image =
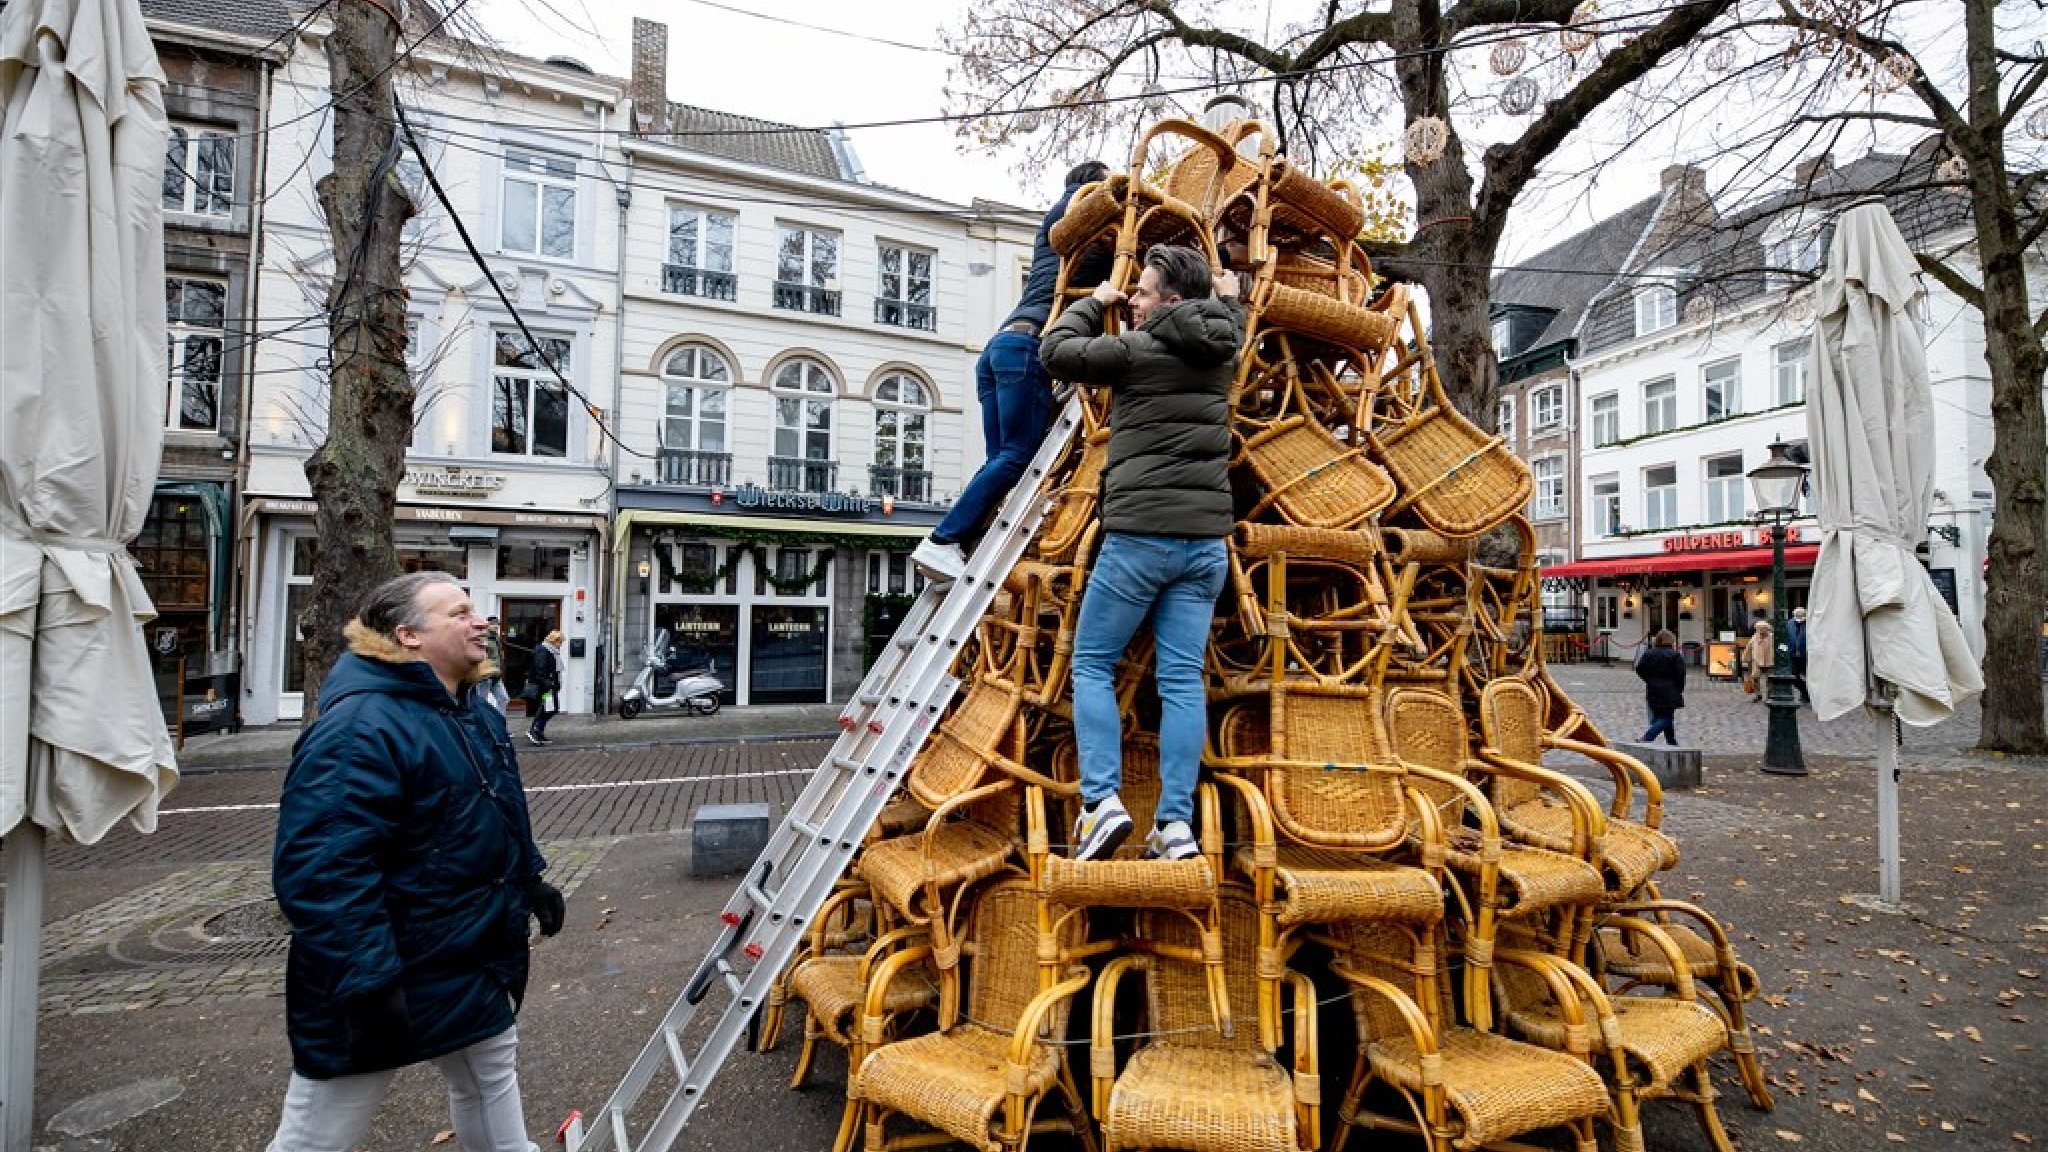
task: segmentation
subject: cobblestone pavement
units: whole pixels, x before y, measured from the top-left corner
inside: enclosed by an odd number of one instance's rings
[[[2036,881],[2048,859],[2048,765],[1976,760],[1959,750],[1975,732],[1961,722],[1907,735],[1904,860],[1908,916],[1878,916],[1849,900],[1874,885],[1873,809],[1867,721],[1806,726],[1813,776],[1791,779],[1754,772],[1764,718],[1730,686],[1696,682],[1681,721],[1687,739],[1707,745],[1707,786],[1668,794],[1666,826],[1685,851],[1664,892],[1703,903],[1722,918],[1764,987],[1751,1011],[1779,1107],[1769,1114],[1748,1109],[1728,1068],[1718,1068],[1723,1117],[1743,1152],[1798,1144],[1818,1152],[1856,1152],[1898,1144],[1946,1150],[2015,1149],[2048,1140],[2048,1085],[2035,1022],[2048,1015],[2048,895]],[[173,1077],[179,1094],[146,1115],[50,1146],[69,1152],[257,1152],[268,1139],[288,1067],[281,1008],[282,926],[267,898],[267,857],[282,772],[255,769],[194,775],[170,798],[155,836],[119,831],[94,848],[53,850],[39,1054],[38,1123],[102,1091]],[[521,759],[539,835],[570,898],[569,929],[536,949],[533,984],[521,1019],[522,1076],[531,1131],[541,1140],[571,1108],[591,1109],[609,1094],[711,939],[732,881],[689,879],[686,826],[698,804],[792,799],[829,744],[815,740],[525,751]],[[830,1145],[845,1084],[843,1060],[828,1050],[808,1092],[787,1092],[795,1036],[770,1056],[736,1053],[677,1150],[818,1150]],[[406,1070],[365,1146],[373,1152],[433,1152],[446,1123],[445,1098],[431,1070]],[[1640,693],[1627,668],[1559,668],[1559,677],[1609,734],[1625,738],[1640,718]],[[1667,1152],[1704,1150],[1699,1131],[1681,1107],[1664,1102],[1646,1111],[1648,1146]],[[1339,1037],[1350,1014],[1334,1001],[1324,1018]],[[1327,1092],[1342,1091],[1343,1058],[1324,1075]]]

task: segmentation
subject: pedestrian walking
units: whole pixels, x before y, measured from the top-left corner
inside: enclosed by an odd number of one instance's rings
[[[487,618],[486,644],[486,664],[483,668],[484,677],[481,684],[488,700],[503,716],[509,708],[510,696],[503,684],[503,641],[499,618],[494,615]]]
[[[1155,641],[1155,674],[1161,706],[1159,741],[1161,793],[1146,855],[1181,860],[1198,852],[1190,823],[1206,724],[1203,664],[1215,604],[1228,575],[1225,539],[1236,523],[1227,468],[1230,451],[1228,395],[1245,323],[1235,274],[1226,271],[1213,281],[1205,256],[1187,247],[1153,246],[1129,301],[1130,327],[1118,335],[1100,335],[1108,310],[1125,302],[1124,294],[1106,283],[1067,310],[1046,332],[1042,360],[1055,378],[1109,387],[1113,398],[1101,508],[1102,540],[1084,589],[1071,668],[1074,727],[1085,807],[1072,830],[1075,859],[1106,858],[1130,832],[1133,824],[1121,801],[1121,720],[1113,684],[1116,664],[1149,614]]]
[[[544,734],[549,720],[560,711],[559,691],[561,684],[561,671],[563,632],[553,629],[534,650],[526,676],[522,694],[527,703],[530,720],[526,735],[528,742],[535,746],[545,746],[552,742]]]
[[[1651,645],[1640,654],[1635,666],[1636,674],[1645,684],[1645,699],[1651,722],[1641,738],[1641,743],[1651,743],[1660,733],[1669,745],[1678,745],[1675,727],[1675,712],[1685,706],[1683,691],[1687,673],[1684,657],[1676,648],[1676,637],[1669,629],[1656,633]]]
[[[347,650],[324,680],[318,716],[295,747],[281,802],[273,860],[273,887],[292,928],[286,978],[287,1030],[294,1064],[271,1152],[351,1152],[359,1148],[398,1068],[430,1060],[447,1082],[453,1133],[464,1152],[538,1152],[526,1134],[516,1068],[516,1016],[529,974],[528,916],[550,937],[563,926],[562,893],[541,879],[545,863],[533,839],[522,784],[502,715],[479,694],[486,630],[459,584],[445,573],[420,571],[379,585],[346,630]]]
[[[1040,360],[1040,334],[1048,322],[1062,262],[1049,237],[1079,189],[1108,176],[1107,164],[1089,160],[1068,171],[1063,193],[1044,216],[1035,237],[1032,258],[1021,300],[986,344],[975,366],[977,396],[987,457],[928,538],[913,551],[912,560],[927,578],[940,583],[958,578],[966,565],[966,549],[999,503],[1017,483],[1044,438],[1052,408],[1050,379]],[[1106,278],[1113,265],[1113,250],[1099,247],[1081,255],[1069,276],[1070,288],[1092,288]]]
[[[1811,705],[1811,698],[1806,679],[1808,652],[1807,610],[1803,607],[1794,609],[1788,622],[1786,638],[1788,660],[1795,687],[1798,691],[1802,704]]]
[[[1754,622],[1752,634],[1744,646],[1745,675],[1743,685],[1752,702],[1760,701],[1767,684],[1766,677],[1775,665],[1775,651],[1772,625],[1766,620],[1760,619]]]

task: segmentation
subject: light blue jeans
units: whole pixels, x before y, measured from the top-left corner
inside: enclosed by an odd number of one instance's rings
[[[1228,577],[1225,540],[1110,533],[1105,535],[1088,578],[1077,626],[1072,668],[1074,724],[1084,802],[1093,805],[1121,787],[1121,721],[1114,689],[1115,668],[1139,627],[1151,616],[1156,651],[1156,682],[1162,710],[1159,737],[1162,788],[1155,822],[1191,821],[1206,724],[1203,662],[1215,605]]]

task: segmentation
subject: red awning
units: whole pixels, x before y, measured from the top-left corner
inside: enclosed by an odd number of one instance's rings
[[[1613,577],[1643,574],[1735,569],[1768,568],[1772,561],[1772,549],[1768,547],[1726,550],[1664,553],[1635,556],[1587,560],[1541,568],[1542,577]],[[1820,546],[1813,544],[1793,544],[1785,548],[1785,561],[1788,567],[1811,567],[1817,559]]]

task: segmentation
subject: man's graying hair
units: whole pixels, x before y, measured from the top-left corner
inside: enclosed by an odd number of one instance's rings
[[[431,584],[460,584],[451,574],[437,571],[421,571],[398,576],[377,586],[365,598],[357,614],[358,618],[365,627],[395,640],[397,627],[420,628],[425,624],[425,614],[419,603],[420,593]]]
[[[1145,253],[1144,264],[1156,271],[1160,285],[1166,294],[1179,296],[1189,300],[1205,299],[1212,294],[1212,282],[1210,266],[1202,254],[1189,247],[1171,245],[1153,245]]]

